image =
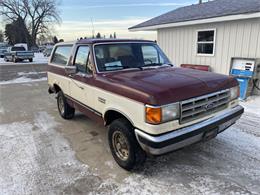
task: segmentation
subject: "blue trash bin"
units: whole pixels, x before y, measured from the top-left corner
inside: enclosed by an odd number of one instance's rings
[[[247,98],[247,94],[249,82],[251,78],[245,77],[238,77],[236,78],[239,83],[240,91],[240,98],[241,100],[245,100]]]

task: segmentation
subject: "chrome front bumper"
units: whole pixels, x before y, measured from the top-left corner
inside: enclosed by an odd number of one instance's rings
[[[237,106],[227,110],[223,113],[217,115],[206,120],[187,127],[182,128],[162,135],[156,136],[148,134],[138,129],[135,129],[135,134],[138,141],[143,150],[150,154],[155,155],[159,155],[173,151],[191,144],[204,140],[208,140],[215,137],[219,133],[220,133],[232,125],[240,118],[244,111],[244,108],[241,106]]]

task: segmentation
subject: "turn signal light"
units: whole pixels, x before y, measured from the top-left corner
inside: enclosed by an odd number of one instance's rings
[[[162,121],[162,112],[161,108],[146,107],[146,122],[152,124],[160,124]]]

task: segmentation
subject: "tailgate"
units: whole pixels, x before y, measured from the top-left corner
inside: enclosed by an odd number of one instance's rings
[[[16,56],[20,57],[18,56],[25,57],[34,57],[34,53],[30,51],[17,51],[16,54]]]

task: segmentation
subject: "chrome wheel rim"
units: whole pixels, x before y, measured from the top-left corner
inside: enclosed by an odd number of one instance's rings
[[[61,114],[65,113],[64,112],[64,104],[63,100],[61,96],[59,96],[58,101],[58,107]]]
[[[125,136],[120,131],[116,131],[113,133],[112,140],[113,147],[118,158],[119,158],[124,161],[126,161],[128,159],[129,155],[129,146]]]

